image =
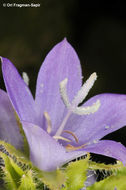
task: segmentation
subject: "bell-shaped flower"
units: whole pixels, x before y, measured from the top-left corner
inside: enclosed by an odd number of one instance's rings
[[[97,77],[96,73],[93,73],[86,82],[82,86],[82,76],[80,63],[77,54],[65,38],[61,43],[57,44],[48,54],[43,63],[38,74],[36,89],[35,100],[33,97],[26,83],[28,79],[26,74],[24,74],[25,83],[14,66],[7,58],[1,58],[2,62],[2,71],[5,84],[9,98],[21,121],[30,147],[30,159],[36,166],[42,170],[49,171],[54,170],[73,159],[86,154],[88,152],[99,154],[115,158],[126,164],[126,148],[121,143],[110,140],[100,140],[101,138],[110,133],[117,130],[126,125],[126,95],[112,94],[104,94],[96,95],[80,106],[79,106],[87,95],[90,89],[93,85]],[[3,125],[0,125],[1,132],[8,126]],[[9,131],[12,129],[8,127],[7,130]],[[19,136],[11,135],[16,138]],[[0,116],[2,118],[2,112]]]

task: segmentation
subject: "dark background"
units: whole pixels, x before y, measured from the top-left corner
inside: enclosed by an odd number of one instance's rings
[[[13,62],[20,72],[26,71],[30,78],[30,87],[34,95],[37,73],[44,58],[51,48],[66,36],[68,40],[76,50],[80,58],[83,70],[83,76],[87,79],[92,72],[96,71],[98,75],[98,79],[95,85],[89,94],[88,98],[96,94],[107,92],[126,94],[126,84],[125,80],[126,70],[126,7],[123,1],[115,1],[110,3],[106,1],[68,0],[51,0],[15,1],[17,0],[11,1],[1,1],[0,8],[0,52],[1,56],[9,58]],[[41,8],[4,8],[2,3],[34,3],[41,3]],[[124,128],[104,138],[112,139],[120,141],[126,146],[126,129]],[[0,79],[1,83],[1,88],[4,88],[1,75]],[[96,161],[102,158],[97,156]]]

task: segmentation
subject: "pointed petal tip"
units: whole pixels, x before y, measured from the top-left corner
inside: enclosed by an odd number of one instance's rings
[[[8,62],[10,62],[10,60],[4,57],[0,56],[0,60],[2,64]]]
[[[60,43],[65,46],[66,45],[70,45],[70,44],[65,36],[64,38]]]
[[[61,41],[68,42],[66,37],[63,37],[65,38]]]

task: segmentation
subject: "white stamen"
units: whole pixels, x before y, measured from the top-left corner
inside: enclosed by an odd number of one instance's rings
[[[73,113],[75,113],[79,115],[87,115],[91,113],[95,113],[99,108],[100,106],[100,102],[98,99],[95,103],[94,102],[92,106],[82,107],[76,107],[73,111]]]
[[[77,105],[81,103],[85,98],[87,95],[89,91],[92,87],[94,83],[97,78],[97,76],[95,72],[94,73],[90,75],[89,79],[86,81],[78,92],[73,101],[72,100],[72,105]]]
[[[52,127],[51,120],[49,115],[48,112],[45,111],[44,114],[45,120],[46,118],[47,126],[47,132],[50,133],[51,133]]]
[[[28,87],[29,83],[29,78],[26,72],[23,72],[22,75],[24,81],[27,85]]]
[[[69,108],[71,106],[67,95],[67,89],[66,88],[68,80],[66,77],[64,80],[60,82],[60,93],[63,101],[67,108]]]

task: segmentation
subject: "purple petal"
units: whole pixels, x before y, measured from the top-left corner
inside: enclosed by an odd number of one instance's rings
[[[84,150],[88,152],[99,154],[114,158],[121,161],[125,166],[126,164],[126,149],[121,143],[109,140],[102,140],[94,144],[86,146],[88,147],[81,150]]]
[[[2,140],[8,143],[9,143],[14,146],[18,149],[22,149],[23,147],[23,140],[21,134],[20,136],[19,128],[16,121],[14,111],[10,101],[7,94],[4,91],[0,90],[0,140]]]
[[[4,80],[6,86],[7,92],[14,107],[16,111],[21,119],[36,123],[35,114],[35,110],[34,112],[35,107],[33,98],[29,89],[23,80],[20,76],[18,72],[14,66],[8,59],[4,58],[2,58],[2,69]]]
[[[65,130],[69,130],[74,132],[78,138],[79,140],[79,145],[84,144],[88,142],[91,142],[95,140],[100,139],[106,135],[112,132],[117,130],[126,125],[126,95],[112,94],[101,94],[96,96],[95,96],[88,100],[83,106],[87,106],[92,105],[92,103],[96,102],[96,100],[100,100],[101,104],[101,105],[97,112],[93,113],[93,114],[82,116],[78,116],[74,114],[69,119],[65,128]],[[65,136],[68,137],[68,135]]]
[[[47,111],[50,115],[53,127],[53,131],[54,133],[59,126],[66,110],[64,105],[61,99],[59,88],[59,86],[60,82],[66,78],[68,78],[68,88],[67,88],[69,96],[69,99],[72,100],[75,95],[80,88],[81,86],[81,70],[80,63],[78,57],[76,53],[70,44],[64,39],[61,43],[57,44],[49,53],[45,59],[39,72],[37,82],[36,96],[36,100],[37,108],[40,114],[41,119],[44,111]]]
[[[33,124],[25,122],[22,122],[25,133],[29,144],[30,150],[30,154],[31,160],[34,164],[36,166],[40,169],[45,171],[49,171],[54,170],[69,161],[75,158],[85,154],[85,152],[79,151],[78,151],[67,153],[64,147],[61,145],[44,131],[43,129]]]

